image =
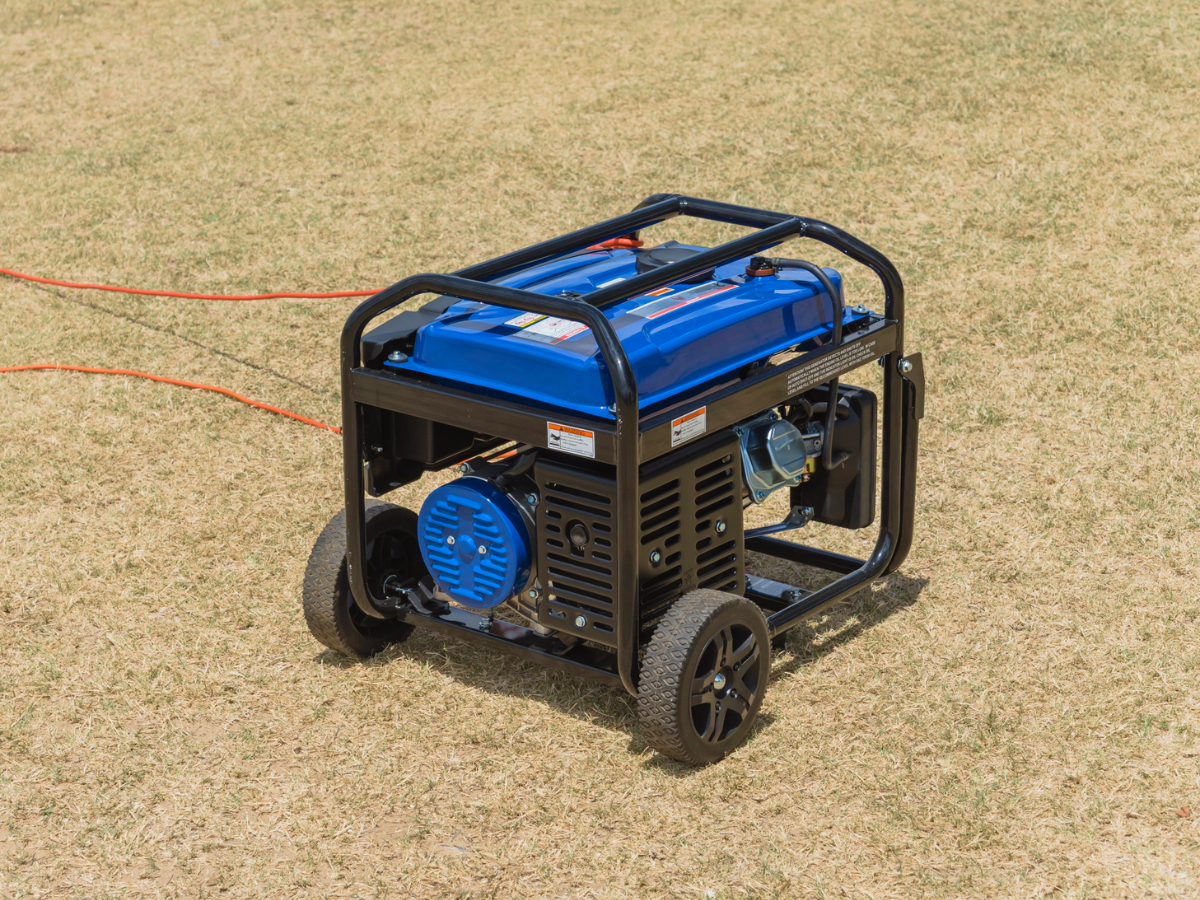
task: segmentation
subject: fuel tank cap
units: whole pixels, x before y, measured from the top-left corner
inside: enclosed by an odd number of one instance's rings
[[[652,271],[661,267],[685,260],[702,252],[704,248],[690,247],[671,241],[655,247],[638,253],[636,259],[636,271],[640,274]],[[709,269],[685,279],[680,279],[680,283],[701,283],[710,279],[713,270]]]

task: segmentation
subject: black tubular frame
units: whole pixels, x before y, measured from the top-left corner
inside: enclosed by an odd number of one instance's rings
[[[531,631],[458,610],[436,618],[406,609],[398,614],[406,621],[465,637],[562,669],[622,686],[636,696],[640,621],[637,575],[638,533],[637,496],[640,464],[669,451],[669,412],[639,417],[637,386],[624,350],[603,308],[800,237],[815,239],[836,249],[875,272],[885,289],[885,315],[863,330],[707,397],[711,432],[744,417],[746,408],[765,409],[783,402],[787,390],[794,395],[882,357],[884,376],[880,533],[871,557],[864,561],[769,537],[747,538],[745,549],[841,573],[843,577],[812,593],[781,584],[775,594],[751,589],[746,594],[770,611],[768,622],[772,638],[898,567],[911,546],[918,421],[923,405],[923,377],[919,354],[903,357],[904,291],[899,273],[885,256],[845,231],[813,219],[671,194],[655,194],[632,212],[461,270],[452,275],[422,274],[409,277],[367,299],[352,312],[342,332],[341,357],[348,581],[354,599],[365,613],[382,618],[397,615],[393,607],[372,596],[364,577],[365,483],[362,408],[381,407],[544,447],[546,410],[362,368],[361,338],[370,321],[416,295],[434,293],[575,321],[591,329],[613,385],[615,422],[605,423],[552,413],[558,422],[584,425],[596,434],[597,460],[614,464],[616,475],[616,665],[553,651]],[[680,215],[759,229],[745,236],[576,299],[544,295],[489,283],[513,271],[629,234]]]

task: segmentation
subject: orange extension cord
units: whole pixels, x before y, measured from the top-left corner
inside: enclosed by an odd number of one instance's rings
[[[0,268],[0,273],[19,279],[66,288],[98,290],[139,295],[222,301],[247,301],[277,299],[325,299],[372,296],[379,290],[334,292],[330,293],[275,293],[256,295],[231,295],[199,294],[176,292],[147,290],[85,283],[75,283],[43,278]]]
[[[373,296],[378,290],[319,293],[275,293],[255,295],[219,295],[147,290],[85,283],[76,283],[44,278],[1,268],[0,273],[18,279],[66,288],[96,290],[138,295],[221,301],[249,301],[275,299],[328,299]],[[268,411],[340,435],[341,429],[280,408],[252,400],[225,388],[168,378],[139,371],[54,364],[31,364],[0,368],[0,373],[47,370],[73,371],[92,374],[122,375],[142,378],[157,382],[222,394],[252,407]],[[587,249],[631,249],[643,246],[641,240],[628,237],[621,237],[597,244]]]
[[[58,364],[32,364],[9,367],[0,367],[0,373],[28,371],[53,370],[71,371],[91,374],[122,375],[142,378],[157,382],[179,386],[191,389],[204,390],[224,395],[247,405],[298,421],[305,424],[337,434],[341,434],[340,428],[273,406],[249,399],[226,388],[174,379],[134,370],[110,369]]]

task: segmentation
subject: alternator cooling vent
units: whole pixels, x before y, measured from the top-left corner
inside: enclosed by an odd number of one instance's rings
[[[635,558],[628,563],[637,566],[640,625],[644,633],[654,625],[671,603],[686,592],[700,587],[744,593],[742,482],[738,440],[731,430],[711,435],[640,468],[638,492],[628,501],[617,497],[613,476],[596,467],[539,459],[534,469],[541,499],[538,515],[538,572],[547,593],[538,606],[541,624],[615,647],[614,617],[618,576],[616,517],[618,502],[636,502],[639,526]]]
[[[418,538],[422,556],[438,588],[454,600],[470,608],[485,609],[500,604],[524,587],[529,578],[531,557],[528,532],[514,501],[491,483],[481,478],[467,477],[441,486],[428,495],[419,514]]]
[[[539,460],[534,472],[540,493],[538,549],[538,572],[547,596],[539,607],[539,622],[552,628],[570,632],[605,645],[615,646],[614,611],[616,577],[614,531],[616,506],[614,481],[584,470]]]

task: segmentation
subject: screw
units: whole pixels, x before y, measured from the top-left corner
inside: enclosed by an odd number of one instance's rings
[[[582,628],[586,626],[586,617],[580,615],[575,618],[574,623],[577,628]]]
[[[911,373],[913,366],[912,362],[907,359],[901,359],[898,363],[898,369],[902,375]]]
[[[767,495],[765,491],[757,491],[755,497],[759,500],[765,499]]]
[[[718,690],[722,689],[726,683],[726,676],[722,673],[717,673],[713,680],[714,688]]]
[[[539,593],[538,589],[534,588],[529,590],[527,595],[530,599],[535,600],[539,597]]]
[[[744,434],[744,430],[739,427],[734,429],[735,435],[739,436],[740,437]]]
[[[727,526],[725,522],[719,519],[715,524],[714,528],[717,534],[724,534],[726,530]]]
[[[653,565],[657,565],[661,560],[661,553],[657,550],[655,550],[650,553],[649,560]]]
[[[471,472],[471,468],[469,464],[465,462],[459,465],[458,470],[461,474],[467,474]]]
[[[400,363],[408,361],[408,355],[400,351],[392,351],[388,357],[389,361]]]
[[[455,536],[447,536],[446,543],[450,546],[455,545],[456,541]]]
[[[531,493],[526,495],[526,501],[528,505],[532,506],[536,506],[538,503],[538,499],[537,495]]]
[[[869,312],[868,308],[864,305],[861,304],[854,307],[854,312],[861,315]]]
[[[478,553],[481,555],[486,555],[488,549],[483,545],[478,546]]]
[[[721,707],[720,703],[717,703],[715,706],[716,711],[720,712]]]

